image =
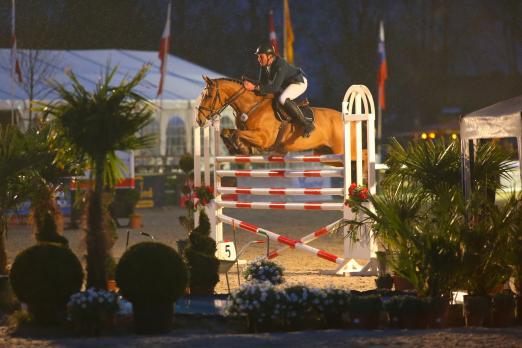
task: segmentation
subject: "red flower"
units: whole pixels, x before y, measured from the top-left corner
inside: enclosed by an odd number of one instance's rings
[[[349,194],[352,195],[353,191],[357,188],[357,184],[356,183],[352,183],[349,188]]]
[[[366,200],[368,199],[368,195],[367,192],[365,192],[361,191],[359,195],[359,198],[362,200]]]

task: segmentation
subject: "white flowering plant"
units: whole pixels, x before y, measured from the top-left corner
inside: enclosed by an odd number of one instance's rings
[[[278,289],[268,281],[263,282],[255,282],[243,284],[239,289],[232,293],[225,310],[225,315],[233,317],[246,318],[249,329],[255,332],[277,330],[283,325],[287,308],[287,298],[284,292]]]
[[[247,281],[252,282],[263,282],[267,281],[274,285],[277,285],[283,283],[283,268],[278,264],[263,257],[260,257],[248,263],[248,264],[244,272],[244,276]]]
[[[93,325],[95,326],[91,329],[98,332],[108,319],[113,318],[115,314],[119,309],[119,302],[118,295],[114,292],[92,288],[90,288],[85,291],[76,293],[71,296],[67,306],[69,315],[73,323],[83,325],[90,325],[89,328]]]
[[[322,297],[324,294],[322,290],[317,288],[309,288],[303,285],[294,285],[284,289],[288,302],[286,316],[287,325],[292,329],[313,328],[320,328],[322,321],[322,314],[323,308]]]
[[[321,294],[320,299],[322,311],[327,327],[332,328],[340,328],[345,326],[345,324],[349,322],[349,317],[348,315],[351,295],[349,290],[342,289],[331,287],[321,289]]]

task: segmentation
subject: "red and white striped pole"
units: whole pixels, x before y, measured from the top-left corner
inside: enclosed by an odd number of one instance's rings
[[[304,244],[307,244],[325,235],[329,234],[332,230],[337,229],[340,225],[344,219],[340,219],[330,224],[315,231],[301,238],[299,241]],[[271,259],[281,255],[281,253],[290,247],[285,245],[278,249],[269,253],[268,258]]]
[[[271,240],[287,245],[287,246],[313,254],[321,258],[341,265],[345,265],[345,260],[333,254],[327,252],[323,250],[312,247],[301,242],[278,234],[243,221],[220,214],[218,218],[221,222],[229,224],[250,232],[267,237]]]

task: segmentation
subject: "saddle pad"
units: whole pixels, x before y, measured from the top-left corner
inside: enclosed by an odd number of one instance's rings
[[[287,121],[293,123],[297,122],[287,114],[284,109],[279,103],[275,97],[273,100],[273,105],[274,113],[277,119],[282,122]],[[298,106],[305,118],[313,122],[314,122],[314,111],[309,105],[308,99],[305,98],[304,100],[301,100]]]

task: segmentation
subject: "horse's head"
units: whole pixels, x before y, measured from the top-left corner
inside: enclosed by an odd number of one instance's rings
[[[208,76],[203,76],[203,78],[206,83],[206,85],[201,94],[201,98],[198,107],[197,122],[199,126],[205,125],[206,121],[215,116],[222,107],[223,103],[219,94],[219,90],[218,81],[213,80],[207,77]]]

